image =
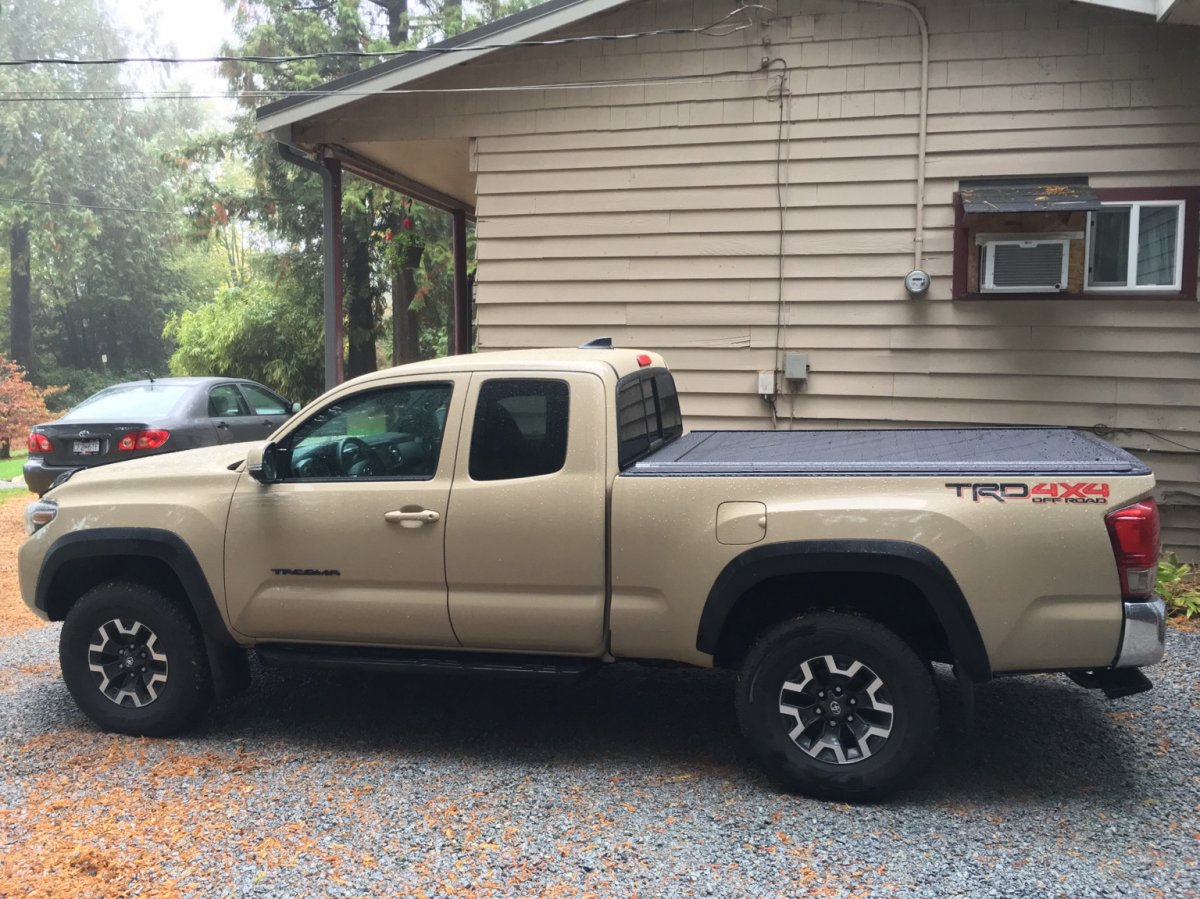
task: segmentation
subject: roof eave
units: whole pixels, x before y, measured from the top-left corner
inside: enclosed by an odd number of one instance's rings
[[[550,1],[435,45],[443,48],[462,47],[452,53],[410,53],[329,82],[314,89],[324,93],[309,97],[291,97],[262,106],[256,110],[257,128],[260,133],[270,132],[362,99],[362,92],[383,92],[506,48],[521,41],[536,39],[540,35],[625,4],[631,0],[550,0]],[[468,49],[475,43],[483,45],[477,50]]]

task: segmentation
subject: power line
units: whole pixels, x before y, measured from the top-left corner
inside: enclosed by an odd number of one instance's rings
[[[162,56],[90,58],[37,57],[0,60],[0,66],[63,65],[73,66],[139,64],[175,64],[243,62],[270,65],[279,65],[302,61],[343,58],[370,59],[392,58],[415,54],[431,56],[525,47],[557,46],[585,42],[630,40],[649,37],[701,34],[717,37],[727,36],[749,28],[752,22],[729,26],[720,32],[713,31],[735,16],[753,10],[776,11],[762,5],[752,4],[736,8],[721,18],[705,26],[667,28],[641,32],[614,34],[573,36],[553,39],[517,41],[501,44],[467,44],[447,46],[437,45],[401,50],[375,51],[332,51],[278,56],[258,55],[219,55],[203,57],[168,57]]]
[[[740,70],[728,70],[713,73],[631,79],[596,80],[583,82],[568,82],[453,88],[410,88],[359,90],[273,90],[269,89],[240,91],[221,94],[196,94],[185,91],[140,91],[135,89],[102,91],[0,91],[0,103],[11,102],[176,99],[270,99],[288,97],[314,97],[336,95],[340,97],[362,97],[388,95],[464,94],[634,87],[695,82],[709,82],[740,79],[761,74],[763,68]]]
[[[147,214],[176,216],[183,213],[177,211],[153,210],[127,207],[78,203],[63,203],[8,197],[0,197],[0,203],[13,203],[21,205],[31,205],[60,208],[77,208],[101,211],[115,211]]]

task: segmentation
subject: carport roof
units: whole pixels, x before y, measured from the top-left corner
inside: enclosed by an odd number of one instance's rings
[[[543,3],[435,44],[405,53],[385,62],[332,80],[315,89],[316,94],[291,96],[257,108],[256,115],[259,131],[267,132],[361,99],[364,92],[384,92],[440,71],[512,46],[629,2],[631,0],[549,0]]]

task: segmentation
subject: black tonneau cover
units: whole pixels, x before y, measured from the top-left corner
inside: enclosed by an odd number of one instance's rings
[[[704,431],[691,433],[644,458],[622,474],[630,476],[894,476],[1147,475],[1151,470],[1129,453],[1090,434],[1061,428],[977,428],[969,429],[823,430],[789,431]]]

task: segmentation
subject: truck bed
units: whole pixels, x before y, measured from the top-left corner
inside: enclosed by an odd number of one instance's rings
[[[694,431],[641,460],[624,472],[622,476],[897,476],[1148,475],[1151,470],[1134,456],[1091,434],[1060,428],[964,428],[956,429],[912,429],[765,431]]]

